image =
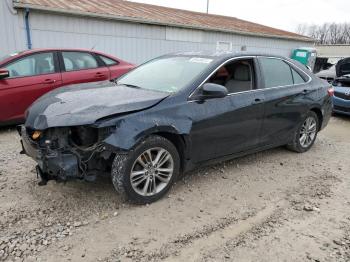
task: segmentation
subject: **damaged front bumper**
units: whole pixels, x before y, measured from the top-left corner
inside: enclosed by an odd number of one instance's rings
[[[53,128],[42,131],[35,131],[28,129],[23,125],[18,127],[18,132],[21,138],[22,149],[21,153],[29,156],[37,162],[37,174],[42,180],[39,184],[44,185],[49,180],[65,181],[69,179],[83,179],[89,181],[94,180],[97,175],[110,174],[111,165],[113,161],[114,153],[119,152],[116,148],[112,147],[104,141],[111,133],[114,129],[109,127],[105,128],[81,127],[75,127]],[[39,138],[32,135],[37,132],[41,132]]]
[[[49,145],[45,146],[40,146],[38,142],[33,141],[29,136],[25,127],[26,126],[19,126],[18,129],[19,134],[21,137],[21,141],[22,149],[21,153],[29,156],[34,159],[37,163],[36,171],[38,176],[40,176],[43,182],[54,179],[60,181],[64,181],[70,178],[84,178],[79,170],[79,157],[72,152],[61,150],[53,150],[49,149]]]

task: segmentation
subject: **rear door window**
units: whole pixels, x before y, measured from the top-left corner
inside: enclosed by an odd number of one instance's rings
[[[260,62],[262,69],[263,76],[264,78],[265,88],[277,87],[281,86],[294,85],[292,73],[290,66],[282,60],[281,59],[273,58],[268,58],[262,57],[260,58]]]
[[[85,52],[62,52],[63,60],[65,68],[65,71],[74,71],[81,70],[98,68],[99,67],[98,63],[92,54]]]

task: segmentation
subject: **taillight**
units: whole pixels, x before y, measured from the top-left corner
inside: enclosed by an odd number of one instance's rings
[[[333,87],[329,87],[327,91],[328,95],[330,96],[334,96],[334,88]]]

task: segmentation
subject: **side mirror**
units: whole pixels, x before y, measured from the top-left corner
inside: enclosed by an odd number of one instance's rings
[[[3,79],[9,77],[10,75],[9,71],[6,69],[0,69],[0,79]]]
[[[203,85],[201,89],[201,93],[199,95],[200,98],[204,100],[205,99],[218,98],[222,98],[228,95],[228,90],[224,86],[216,84],[211,83],[207,83]]]

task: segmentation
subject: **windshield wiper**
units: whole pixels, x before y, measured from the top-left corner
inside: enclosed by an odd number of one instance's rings
[[[136,85],[130,84],[121,83],[115,82],[119,85],[124,85],[128,87],[135,88],[141,89],[139,88],[142,88]]]

